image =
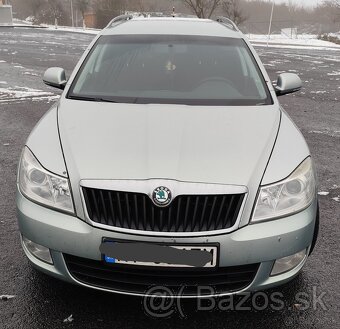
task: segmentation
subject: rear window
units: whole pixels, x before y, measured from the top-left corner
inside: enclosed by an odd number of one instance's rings
[[[241,39],[213,37],[158,35],[127,35],[119,36],[103,36],[99,38],[78,73],[69,91],[68,98],[129,103],[159,103],[201,105],[259,105],[272,104],[272,100],[263,77],[246,43]]]

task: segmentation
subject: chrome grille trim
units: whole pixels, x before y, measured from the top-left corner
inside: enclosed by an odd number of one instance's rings
[[[172,180],[156,179],[151,179],[147,180],[82,180],[80,183],[80,193],[82,198],[84,210],[87,222],[96,227],[117,232],[137,235],[186,237],[203,236],[216,235],[231,232],[238,228],[248,194],[248,189],[244,186],[213,184],[193,183]],[[107,190],[113,193],[113,191],[136,193],[140,193],[149,196],[150,200],[145,199],[151,202],[152,191],[159,186],[167,186],[171,191],[175,200],[177,196],[183,196],[187,195],[194,196],[208,196],[212,197],[221,195],[240,194],[244,194],[243,200],[238,212],[237,218],[234,224],[230,227],[223,229],[199,231],[195,232],[179,232],[173,231],[171,232],[135,229],[120,227],[99,223],[91,219],[87,210],[85,199],[83,191],[83,187],[88,188]],[[129,196],[130,203],[135,202]],[[123,211],[123,209],[116,209],[119,211]],[[121,227],[123,223],[119,223]],[[123,195],[122,193],[119,197]]]

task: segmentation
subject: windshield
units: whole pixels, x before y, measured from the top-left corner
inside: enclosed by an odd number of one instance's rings
[[[155,35],[100,36],[78,73],[71,87],[68,98],[99,101],[107,101],[129,103],[159,103],[201,105],[257,105],[272,104],[272,100],[263,77],[246,43],[241,39],[215,37]]]

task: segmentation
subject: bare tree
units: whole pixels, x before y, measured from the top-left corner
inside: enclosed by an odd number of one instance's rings
[[[84,15],[89,5],[90,1],[91,0],[76,0],[75,7],[79,10],[82,15],[83,18],[84,16]]]
[[[222,5],[222,9],[225,15],[233,21],[238,25],[239,25],[245,22],[248,18],[243,12],[243,10],[241,9],[239,0],[223,0]]]
[[[153,12],[155,12],[159,10],[159,1],[149,0],[130,0],[130,3],[128,3],[128,7],[134,10],[138,11],[142,13]]]
[[[28,5],[31,9],[32,13],[34,17],[37,17],[41,8],[42,8],[45,3],[45,0],[27,0]]]
[[[42,5],[38,7],[37,11],[37,16],[36,21],[39,23],[58,24],[61,22],[65,22],[65,11],[60,0],[43,0]]]
[[[324,4],[332,6],[332,7],[340,9],[340,0],[325,0],[324,3]]]
[[[223,1],[221,0],[183,0],[184,4],[193,12],[200,18],[210,18]]]
[[[145,12],[146,11],[145,6],[145,4],[143,0],[137,0],[136,3],[136,5],[138,9],[138,11],[143,12]]]
[[[340,0],[325,0],[323,3],[323,5],[326,9],[327,7],[328,14],[333,24],[336,24],[340,22]]]
[[[123,13],[126,9],[126,1],[122,0],[96,0],[94,8],[95,8],[95,12],[97,17],[97,26],[98,28],[102,28],[106,26],[109,21],[116,16],[117,16]]]
[[[88,8],[90,1],[88,0],[76,0],[75,6],[80,12],[82,16],[83,24],[84,28],[85,26],[85,13]]]
[[[295,4],[293,0],[288,0],[287,6],[288,6],[290,12],[293,11],[295,11],[297,7],[296,2]]]

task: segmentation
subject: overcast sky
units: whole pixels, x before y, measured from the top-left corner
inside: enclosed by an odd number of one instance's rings
[[[298,5],[308,6],[310,7],[315,6],[319,3],[322,3],[323,0],[294,0],[292,1]],[[288,0],[275,0],[276,3],[288,2]]]

